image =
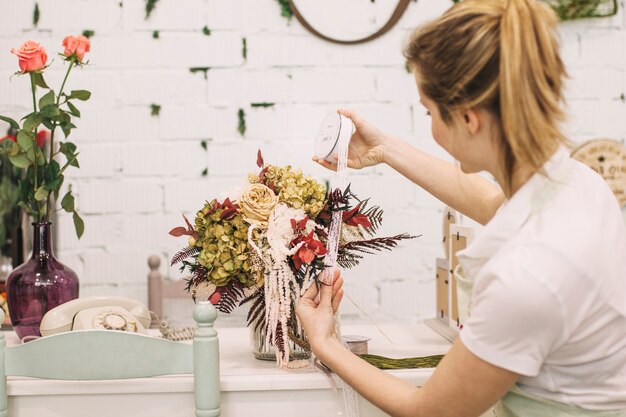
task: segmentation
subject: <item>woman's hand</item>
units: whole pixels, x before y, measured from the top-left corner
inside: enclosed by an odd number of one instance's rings
[[[303,327],[312,349],[317,356],[320,357],[320,353],[329,342],[336,341],[335,323],[334,316],[338,308],[344,293],[342,287],[343,283],[343,279],[340,275],[339,271],[335,271],[332,286],[321,284],[320,293],[318,298],[318,290],[315,284],[311,285],[300,300],[296,308],[296,313]]]
[[[378,129],[360,117],[354,111],[342,109],[337,111],[342,115],[351,119],[356,129],[350,141],[348,151],[348,168],[359,169],[379,164],[383,162],[384,152],[384,145],[387,139],[386,135]],[[317,157],[313,157],[314,161],[331,170],[337,170],[337,165],[326,161]]]

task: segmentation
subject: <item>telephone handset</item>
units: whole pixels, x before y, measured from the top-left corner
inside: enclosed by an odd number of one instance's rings
[[[71,330],[98,329],[126,331],[147,334],[146,328],[150,325],[151,319],[150,312],[146,306],[134,300],[123,297],[112,297],[96,296],[76,299],[57,306],[45,314],[40,325],[41,336],[46,336]]]

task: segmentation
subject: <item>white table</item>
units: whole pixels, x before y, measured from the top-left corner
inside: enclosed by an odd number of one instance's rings
[[[193,380],[190,374],[126,380],[106,381],[53,381],[11,376],[8,381],[9,417],[127,417],[193,416]],[[343,408],[341,381],[334,377],[339,390],[335,393],[328,378],[324,373],[313,367],[288,371],[276,368],[275,363],[256,360],[251,353],[248,328],[218,328],[220,342],[222,417],[266,416],[277,417],[287,416],[310,417],[335,416],[339,407]],[[422,356],[446,353],[451,344],[424,324],[402,325],[381,325],[385,334],[392,340],[393,345],[373,325],[343,325],[343,333],[369,336],[373,339],[369,343],[369,353],[392,357]],[[422,386],[432,373],[432,369],[387,371],[417,386]],[[364,417],[382,416],[387,415],[360,397],[360,415]],[[7,345],[18,343],[16,335],[7,331]]]

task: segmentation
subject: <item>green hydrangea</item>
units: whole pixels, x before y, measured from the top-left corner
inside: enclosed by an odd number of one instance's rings
[[[251,268],[249,250],[247,240],[248,226],[238,214],[228,220],[221,218],[222,208],[215,210],[215,202],[206,204],[197,214],[195,221],[195,228],[200,237],[194,245],[201,249],[196,261],[208,269],[207,280],[219,287],[226,286],[233,278],[246,286],[251,286],[255,283]]]
[[[323,208],[325,203],[326,191],[325,186],[314,179],[310,176],[304,176],[300,170],[295,170],[290,166],[281,167],[273,166],[269,166],[265,174],[266,184],[273,183],[279,196],[279,201],[284,203],[294,208],[303,209],[311,218],[315,218]]]

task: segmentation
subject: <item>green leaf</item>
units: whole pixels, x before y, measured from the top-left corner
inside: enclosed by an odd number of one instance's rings
[[[2,224],[0,221],[0,247],[4,247],[4,246],[6,242],[6,227],[3,222]]]
[[[66,139],[70,134],[72,129],[70,126],[72,124],[64,123],[60,125]]]
[[[79,153],[75,154],[73,158],[69,161],[70,166],[73,166],[77,168],[80,168],[80,166],[77,158],[78,154]]]
[[[77,99],[82,101],[86,101],[87,100],[91,97],[91,93],[89,91],[83,90],[73,90],[68,97],[68,99]]]
[[[46,185],[46,189],[50,191],[56,189],[60,185],[61,179],[60,177],[61,173],[61,169],[59,164],[56,160],[52,160],[48,165],[45,170],[43,177]]]
[[[2,116],[0,116],[0,120],[4,121],[10,124],[11,127],[15,129],[19,129],[19,124],[14,120],[8,117]]]
[[[32,147],[26,151],[26,157],[31,161],[35,161],[36,157],[35,152],[36,147]]]
[[[32,163],[25,155],[21,154],[13,156],[9,156],[9,159],[13,165],[19,168],[26,168],[32,164]]]
[[[33,148],[33,143],[34,141],[33,134],[29,132],[24,130],[20,130],[17,135],[17,142],[20,148],[21,149],[25,152]]]
[[[76,151],[77,148],[75,144],[71,142],[61,142],[60,147],[60,151],[69,159],[70,156],[73,156]]]
[[[55,119],[60,123],[66,124],[70,123],[71,119],[71,117],[69,113],[65,111],[60,109],[60,114]]]
[[[50,130],[53,130],[55,127],[54,123],[50,120],[46,119],[44,119],[42,123],[44,126]]]
[[[43,77],[43,73],[39,72],[33,72],[32,75],[34,79],[36,85],[43,88],[48,89],[49,89],[49,87],[46,83]]]
[[[35,200],[39,201],[43,201],[47,198],[48,194],[48,190],[42,185],[36,191],[34,196]]]
[[[84,222],[77,212],[73,212],[73,220],[77,236],[80,240],[84,232]]]
[[[50,90],[49,92],[42,97],[39,101],[39,108],[42,109],[47,106],[52,105],[55,103],[55,96],[54,91]]]
[[[50,119],[60,116],[61,112],[57,105],[51,104],[53,105],[48,105],[40,109],[40,112],[43,117]]]
[[[66,103],[69,109],[70,114],[71,114],[77,117],[80,117],[81,115],[80,111],[70,102],[69,101]]]
[[[71,192],[72,191],[68,191],[65,195],[61,201],[61,207],[67,212],[74,212],[75,210],[75,201],[74,197]]]
[[[39,147],[33,147],[33,151],[34,149],[36,153],[36,161],[38,166],[43,166],[46,162],[45,158],[43,153]]]
[[[19,153],[20,155],[20,146],[16,143],[12,143],[7,153],[8,156],[17,156]]]
[[[41,114],[37,113],[31,113],[26,119],[23,124],[23,129],[28,132],[32,132],[41,124],[43,120],[43,116]]]

